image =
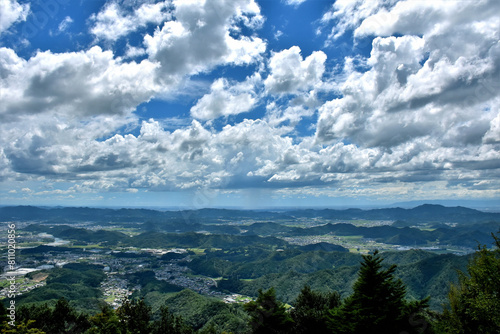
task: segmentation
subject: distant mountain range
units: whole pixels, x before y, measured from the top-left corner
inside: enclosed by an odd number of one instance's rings
[[[393,207],[412,208],[416,207],[420,205],[427,204],[442,205],[448,207],[452,207],[461,206],[475,209],[483,211],[494,212],[500,212],[500,200],[496,199],[487,199],[475,200],[467,199],[465,200],[416,200],[412,201],[396,202],[391,204],[383,207]]]
[[[398,208],[369,209],[371,210],[353,209],[338,210],[334,209],[303,209],[278,212],[272,211],[239,210],[219,209],[209,209],[174,211],[162,211],[146,209],[108,209],[81,207],[56,207],[12,206],[0,207],[0,221],[51,221],[72,222],[83,221],[106,222],[120,222],[177,221],[178,223],[203,224],[242,219],[253,219],[263,221],[271,221],[301,218],[321,218],[331,220],[381,220],[398,221],[401,226],[428,223],[442,223],[473,224],[489,222],[500,222],[500,212],[486,212],[459,206],[455,207],[448,207],[432,204],[425,204],[410,209]]]
[[[346,220],[364,219],[369,220],[379,220],[406,221],[412,223],[455,223],[470,224],[493,221],[500,221],[500,213],[485,212],[473,209],[462,207],[447,207],[439,205],[424,204],[411,209],[395,208],[391,208],[364,210],[358,209],[334,210],[330,209],[320,210],[308,210],[290,211],[288,214],[305,217],[319,217],[327,219]]]

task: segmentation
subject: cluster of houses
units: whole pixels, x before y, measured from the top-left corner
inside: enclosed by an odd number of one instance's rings
[[[188,268],[178,265],[175,260],[174,260],[159,269],[155,269],[155,277],[159,280],[164,280],[170,283],[184,288],[188,288],[201,294],[214,296],[219,295],[223,295],[222,293],[212,289],[213,287],[217,287],[217,282],[213,279],[206,277],[188,275]]]
[[[61,267],[68,263],[83,262],[102,265],[107,277],[101,284],[101,289],[106,300],[112,307],[117,308],[122,304],[123,300],[129,297],[135,289],[140,289],[140,286],[131,287],[125,278],[127,274],[131,274],[146,269],[154,271],[156,279],[166,281],[171,284],[190,289],[201,294],[215,296],[222,298],[227,297],[227,302],[234,302],[231,298],[216,290],[217,281],[208,277],[191,275],[189,268],[178,263],[186,258],[163,261],[160,266],[153,265],[154,259],[158,260],[163,255],[170,252],[188,256],[186,249],[161,250],[157,249],[128,250],[122,249],[118,250],[88,249],[84,248],[77,252],[68,251],[42,253],[43,257],[36,257],[24,258],[23,262],[19,263],[22,267],[17,269],[16,276],[24,279],[15,290],[19,294],[26,293],[46,284],[45,282],[36,282],[24,277],[26,273],[41,270],[48,270]],[[0,291],[0,299],[6,297],[9,289],[5,288]],[[149,252],[149,256],[144,255]]]
[[[126,280],[118,277],[115,274],[107,272],[107,278],[101,284],[101,289],[103,292],[106,301],[115,309],[121,306],[124,299],[128,298],[133,292],[128,289],[128,284]]]
[[[22,278],[24,279],[20,282],[16,282],[15,285],[15,292],[16,296],[20,296],[31,291],[35,289],[46,285],[46,281],[34,282],[34,281],[27,278]],[[8,296],[12,291],[9,286],[1,290],[0,291],[0,299],[7,298]],[[1,280],[5,279],[3,276]]]

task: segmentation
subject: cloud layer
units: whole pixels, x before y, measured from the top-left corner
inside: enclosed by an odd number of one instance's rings
[[[50,185],[54,190],[39,190],[39,194],[68,194],[131,191],[170,191],[206,188],[230,191],[253,188],[273,189],[277,193],[357,197],[362,196],[397,198],[414,194],[430,197],[498,197],[500,162],[500,5],[495,1],[338,1],[318,20],[325,47],[304,55],[299,45],[270,51],[267,39],[259,35],[266,19],[255,0],[171,1],[128,4],[112,0],[88,18],[88,33],[95,38],[94,44],[79,51],[59,53],[39,50],[24,58],[8,47],[0,47],[0,182],[20,182],[19,194],[27,181]],[[169,116],[141,120],[139,106],[155,99],[182,97],[188,84],[202,86],[189,110],[187,125],[169,131],[164,125]],[[328,63],[330,47],[351,33],[353,45],[369,45],[370,52],[367,57],[345,55],[339,64]],[[0,5],[0,34],[26,18],[30,6],[7,0]],[[123,57],[118,56],[113,46],[121,41],[129,46]],[[236,69],[244,70],[245,75],[230,77]],[[287,1],[299,9],[303,1]]]

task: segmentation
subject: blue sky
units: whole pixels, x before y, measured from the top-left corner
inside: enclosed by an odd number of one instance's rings
[[[2,0],[0,7],[0,204],[187,207],[235,206],[248,208],[293,206],[374,206],[406,201],[447,200],[500,203],[500,173],[500,3],[496,1],[416,1],[236,0],[142,1],[136,0],[80,1],[58,0],[40,1]]]

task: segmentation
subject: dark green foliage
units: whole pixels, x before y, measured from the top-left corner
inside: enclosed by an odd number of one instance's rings
[[[233,304],[220,311],[219,313],[210,318],[210,320],[198,331],[201,333],[250,333],[249,321],[249,317],[241,305]]]
[[[157,321],[152,325],[151,334],[189,334],[193,333],[192,329],[187,325],[183,321],[182,317],[171,314],[166,306],[162,306],[160,310],[161,318]]]
[[[162,248],[173,247],[196,248],[225,248],[229,249],[258,244],[269,245],[285,247],[288,243],[278,238],[272,237],[246,236],[240,236],[219,234],[209,235],[199,233],[189,232],[180,234],[176,233],[145,232],[132,238],[127,238],[123,241],[128,245],[138,247],[157,247]]]
[[[240,293],[245,287],[244,282],[234,277],[230,277],[229,279],[222,279],[218,284],[218,288],[222,290],[222,291]]]
[[[415,299],[422,299],[428,296],[433,296],[429,303],[431,309],[438,311],[442,311],[442,305],[447,302],[447,293],[450,283],[456,283],[458,280],[457,270],[463,270],[466,268],[468,256],[458,256],[451,254],[442,254],[423,258],[419,261],[398,265],[395,275],[402,280],[407,288],[407,295]],[[392,257],[386,257],[386,253],[384,253],[384,258],[393,263],[405,263],[396,258],[393,260],[388,260]]]
[[[21,249],[20,251],[19,251],[21,255],[24,255],[32,257],[36,255],[40,255],[44,253],[52,253],[50,254],[58,253],[62,253],[66,252],[77,253],[81,252],[80,250],[72,248],[66,247],[61,247],[51,246],[42,245],[32,248]]]
[[[237,256],[233,254],[227,254],[222,251],[209,253],[205,256],[196,258],[188,264],[189,268],[197,273],[215,277],[219,276],[228,277],[228,276],[251,279],[258,278],[268,274],[277,273],[286,273],[290,271],[294,271],[300,273],[310,273],[324,269],[329,269],[346,265],[356,265],[359,261],[359,255],[350,253],[317,251],[308,252],[297,249],[286,249],[282,251],[260,250],[253,255],[249,249],[248,256]]]
[[[307,284],[302,290],[295,302],[294,308],[291,312],[291,316],[294,322],[293,333],[311,333],[312,329],[317,334],[330,333],[327,326],[327,317],[329,313],[329,310],[339,307],[341,303],[340,295],[336,292],[321,293],[317,291],[313,291]]]
[[[230,333],[248,333],[248,316],[241,305],[237,304],[226,304],[217,298],[205,296],[196,293],[191,290],[184,290],[179,293],[171,294],[162,294],[156,291],[145,294],[145,302],[152,306],[154,320],[158,320],[160,316],[159,314],[162,307],[167,306],[170,312],[176,316],[182,315],[183,321],[188,325],[198,331],[208,331],[212,328],[215,328],[217,333],[225,332]]]
[[[35,327],[35,321],[33,320],[29,320],[26,322],[17,322],[15,326],[15,327],[9,325],[5,322],[4,324],[0,324],[1,333],[10,334],[46,334],[45,332]]]
[[[47,280],[47,284],[57,283],[68,284],[82,284],[86,286],[93,287],[99,287],[101,281],[105,279],[105,275],[102,269],[104,267],[100,266],[83,264],[75,264],[77,263],[65,265],[63,268],[50,271],[50,274]]]
[[[234,262],[223,260],[231,257],[221,252],[217,252],[222,259],[214,258],[202,258],[194,259],[188,267],[203,271],[205,267],[208,272],[219,270],[210,277],[222,276],[220,269],[224,269],[230,276],[218,283],[219,287],[228,291],[256,297],[259,289],[267,290],[272,285],[276,290],[277,298],[286,303],[293,303],[303,286],[309,285],[311,289],[323,292],[332,291],[338,291],[343,298],[351,294],[359,264],[362,258],[359,254],[332,252],[301,252],[294,254],[290,249],[280,253],[290,255],[280,261],[275,261],[270,251],[260,255],[256,260],[245,263],[241,260]],[[442,304],[446,302],[449,283],[457,281],[457,269],[466,269],[467,257],[450,254],[439,255],[419,250],[404,251],[382,253],[389,263],[397,263],[398,266],[394,274],[404,282],[407,288],[407,298],[419,300],[431,295],[430,305],[433,310],[442,311]]]
[[[96,288],[90,288],[80,284],[71,284],[53,283],[36,289],[29,294],[25,294],[16,298],[16,303],[20,305],[44,302],[53,302],[61,298],[66,298],[77,304],[84,303],[87,305],[90,303],[96,305],[98,304],[98,300],[102,295],[101,291]],[[81,309],[81,306],[76,308]]]
[[[277,298],[282,301],[288,303],[293,303],[301,290],[305,285],[309,285],[314,290],[325,293],[332,290],[341,292],[341,296],[347,296],[351,291],[348,287],[349,283],[353,283],[356,274],[357,268],[353,267],[343,267],[338,269],[323,270],[308,274],[301,274],[293,271],[283,274],[277,274],[267,275],[258,279],[250,281],[242,281],[243,287],[240,293],[252,296],[256,296],[259,289],[265,289],[271,286],[275,287]]]
[[[228,306],[218,299],[206,297],[198,294],[191,290],[186,289],[167,299],[164,302],[174,314],[182,314],[186,322],[195,329],[200,329],[212,318],[228,308]]]
[[[349,252],[349,250],[343,247],[342,246],[324,242],[302,246],[300,248],[301,250],[306,251],[313,251],[340,252]]]
[[[91,326],[86,316],[82,314],[77,314],[75,310],[71,307],[66,299],[60,299],[56,304],[52,312],[50,327],[45,332],[57,334],[62,333],[83,333]]]
[[[125,277],[131,285],[139,284],[141,287],[141,289],[134,292],[133,297],[144,297],[148,292],[156,291],[161,293],[178,292],[182,290],[182,288],[162,280],[158,280],[156,279],[154,271],[150,270],[143,270],[145,271],[140,271],[130,274]]]
[[[467,273],[461,272],[459,278],[459,283],[452,286],[449,295],[450,305],[450,309],[445,311],[443,316],[438,326],[439,330],[448,333],[459,334],[476,333],[481,334],[492,333],[500,333],[500,239],[496,236],[492,234],[497,249],[489,250],[485,246],[481,246],[475,254],[467,267]]]
[[[293,321],[287,312],[285,306],[277,300],[274,288],[271,288],[265,292],[259,289],[259,294],[256,300],[245,304],[244,308],[249,314],[251,318],[250,324],[252,328],[252,333],[259,334],[284,333],[290,333],[293,325]]]
[[[119,307],[116,312],[120,323],[121,333],[140,334],[150,334],[150,324],[151,308],[145,303],[143,299],[138,300],[136,299],[131,301],[129,300],[124,300],[122,306]]]
[[[151,308],[142,300],[135,299],[131,301],[125,300],[121,307],[115,311],[108,306],[102,307],[101,312],[89,318],[92,327],[89,329],[88,334],[189,334],[193,333],[192,329],[186,324],[181,316],[175,316],[168,311],[168,307],[162,306],[160,310],[159,319],[155,321],[151,321]]]
[[[428,306],[428,300],[409,302],[405,300],[406,289],[402,282],[394,277],[395,264],[384,270],[381,264],[383,260],[376,251],[373,255],[363,256],[363,261],[356,281],[353,287],[353,294],[347,298],[342,306],[331,311],[329,325],[334,333],[382,333],[395,334],[404,331],[409,333],[422,332],[425,326],[413,326],[410,322],[411,318],[415,324],[415,316],[424,311]]]
[[[66,239],[75,240],[81,242],[83,241],[89,243],[101,243],[107,245],[115,245],[127,238],[126,234],[120,232],[104,230],[99,230],[93,231],[81,228],[69,228],[64,230],[57,233],[51,232],[58,237]]]
[[[0,325],[4,322],[9,321],[8,315],[8,311],[6,307],[2,304],[4,303],[0,303]]]
[[[94,315],[89,318],[89,322],[91,323],[91,327],[89,330],[88,334],[121,334],[119,318],[115,312],[111,307],[107,305],[103,305],[101,308],[101,312]]]
[[[181,253],[169,252],[161,256],[161,260],[166,261],[174,260],[179,259],[185,258],[186,256],[186,254],[185,253]]]
[[[90,328],[91,324],[84,314],[78,314],[70,305],[66,299],[63,298],[58,300],[53,308],[49,308],[47,304],[39,306],[31,305],[33,306],[21,307],[16,314],[16,321],[28,323],[28,321],[32,320],[36,321],[32,324],[37,328],[47,333],[55,334],[72,333],[85,333],[86,330]]]
[[[47,285],[38,288],[26,294],[16,297],[16,305],[39,305],[46,302],[50,305],[54,305],[58,299],[64,298],[71,302],[72,307],[75,307],[76,311],[95,312],[99,310],[99,304],[102,293],[99,287],[101,282],[105,277],[101,266],[75,263],[66,266],[62,268],[58,268],[48,271],[49,276],[46,281]]]

